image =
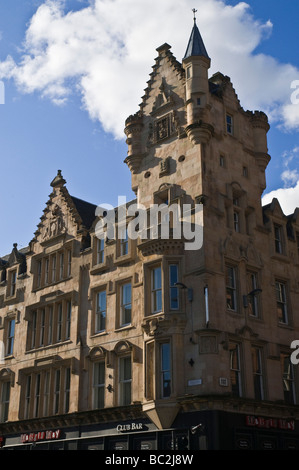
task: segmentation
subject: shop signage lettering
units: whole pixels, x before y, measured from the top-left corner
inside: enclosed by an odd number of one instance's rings
[[[138,431],[143,429],[143,424],[141,423],[131,423],[127,424],[117,425],[116,430],[119,432]]]
[[[35,433],[23,434],[21,436],[21,442],[24,443],[35,442],[45,440],[52,440],[59,439],[61,432],[60,430],[56,430],[54,431],[43,431]]]
[[[277,418],[269,418],[250,416],[246,416],[246,425],[261,428],[274,429],[289,430],[294,431],[295,429],[295,422],[296,421],[292,420]]]

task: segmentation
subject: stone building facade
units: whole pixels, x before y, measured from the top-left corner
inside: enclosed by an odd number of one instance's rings
[[[298,371],[290,358],[292,341],[299,339],[299,270],[299,231],[298,210],[286,217],[276,199],[262,208],[261,197],[266,187],[265,171],[270,159],[267,146],[268,118],[262,111],[244,111],[229,78],[218,72],[209,78],[210,60],[195,21],[182,63],[176,60],[168,44],[161,45],[138,112],[127,119],[125,124],[128,152],[125,162],[131,170],[131,183],[137,199],[110,210],[104,210],[70,195],[60,170],[51,183],[52,190],[34,237],[26,249],[20,251],[15,243],[11,254],[0,259],[0,343],[3,347],[0,366],[0,446],[4,449],[238,449],[299,448],[298,397]],[[159,208],[153,217],[152,208]]]

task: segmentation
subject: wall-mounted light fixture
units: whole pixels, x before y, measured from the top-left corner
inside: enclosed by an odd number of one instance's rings
[[[248,308],[248,298],[252,298],[252,299],[257,295],[262,292],[262,289],[257,288],[257,289],[252,290],[251,292],[245,295],[243,295],[243,306],[244,308]]]
[[[188,288],[184,283],[180,282],[176,282],[175,285],[176,286],[177,286],[183,289],[187,289],[187,297],[189,302],[192,302],[193,300],[193,290],[192,288]]]

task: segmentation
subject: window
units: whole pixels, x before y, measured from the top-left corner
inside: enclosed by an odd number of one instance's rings
[[[129,405],[131,402],[131,387],[132,379],[131,360],[131,356],[128,356],[119,358],[119,405]]]
[[[178,265],[176,264],[170,264],[169,267],[169,274],[170,294],[170,309],[175,310],[179,309],[179,290],[178,286],[175,285],[178,281]]]
[[[169,341],[161,342],[157,342],[151,341],[146,344],[146,365],[145,388],[145,395],[147,399],[164,398],[170,398],[172,391],[172,373],[171,350],[171,345]]]
[[[16,286],[17,274],[17,270],[14,270],[9,272],[8,283],[8,295],[12,297],[13,296],[15,296],[16,292]]]
[[[65,339],[70,339],[71,329],[71,321],[72,305],[70,301],[67,301],[66,304],[66,324]]]
[[[28,325],[28,340],[27,338],[28,349],[34,349],[70,339],[71,334],[72,302],[69,300],[63,300],[63,301],[45,306],[45,307],[36,309],[31,312],[31,318]]]
[[[64,253],[60,253],[59,256],[59,278],[61,281],[64,277]]]
[[[226,268],[226,298],[227,308],[230,310],[237,311],[237,299],[236,278],[236,271],[234,267],[228,266]]]
[[[157,313],[162,311],[162,285],[161,268],[160,266],[152,269],[151,274],[151,313]]]
[[[57,414],[59,410],[60,391],[60,369],[57,369],[55,372],[54,398],[54,414]]]
[[[287,324],[288,323],[287,302],[286,290],[286,286],[284,282],[277,281],[275,282],[276,298],[276,302],[278,319],[279,323]]]
[[[48,330],[47,334],[48,338],[48,344],[52,344],[53,340],[53,307],[52,305],[48,307]]]
[[[191,78],[191,68],[192,70],[191,66],[188,66],[186,70],[186,75],[187,79]]]
[[[50,392],[50,371],[46,371],[45,370],[43,380],[44,378],[44,383],[43,402],[43,416],[47,416],[49,414]]]
[[[52,267],[52,276],[51,281],[53,284],[56,280],[56,263],[57,265],[56,259],[56,255],[55,255],[51,257]]]
[[[166,398],[170,397],[171,391],[171,363],[170,344],[171,343],[168,342],[160,344],[160,361],[161,381],[160,379],[161,387],[161,397]]]
[[[41,286],[42,268],[42,261],[40,261],[42,260],[38,261],[37,268],[37,287],[40,287]]]
[[[105,386],[105,363],[103,362],[97,362],[93,364],[93,408],[95,409],[99,409],[104,408]]]
[[[68,250],[67,253],[67,277],[71,276],[72,262],[72,254],[71,250]]]
[[[295,396],[294,375],[293,366],[290,360],[290,358],[289,354],[285,353],[281,353],[280,358],[283,384],[284,400],[287,404],[295,404]]]
[[[95,333],[100,332],[105,330],[106,326],[106,291],[102,291],[96,294],[96,306],[95,325]]]
[[[282,244],[282,227],[279,225],[274,224],[274,233],[275,249],[276,253],[282,254],[283,253]]]
[[[49,256],[45,256],[37,260],[36,261],[36,276],[34,282],[35,288],[40,288],[68,278],[71,274],[72,264],[72,253],[71,249],[65,248],[65,249]]]
[[[254,389],[255,399],[259,400],[263,400],[264,398],[263,382],[262,363],[262,359],[261,352],[260,348],[254,346],[253,345],[251,349],[252,359],[253,374],[254,384]]]
[[[6,381],[1,383],[0,384],[0,422],[6,422],[8,419],[9,408],[10,394],[10,382]]]
[[[28,375],[26,379],[26,383],[25,402],[25,408],[24,417],[25,419],[29,418],[30,397],[31,393],[31,375]]]
[[[46,258],[45,263],[45,284],[47,285],[49,282],[49,258]]]
[[[120,294],[121,298],[120,299],[120,325],[123,326],[127,325],[131,323],[131,311],[132,307],[131,300],[131,283],[126,283],[121,286]]]
[[[42,346],[44,345],[45,339],[45,309],[42,309],[40,313],[40,338],[39,345]]]
[[[234,228],[235,232],[239,233],[240,231],[239,213],[238,211],[234,211],[233,216]]]
[[[11,319],[8,323],[7,337],[7,341],[6,354],[8,356],[13,354],[14,339],[15,331],[15,320],[13,319]]]
[[[233,342],[229,344],[230,362],[230,376],[231,380],[232,394],[239,397],[242,395],[241,386],[241,381],[240,358],[240,351],[239,344]]]
[[[59,342],[62,340],[62,332],[63,320],[62,307],[62,303],[59,303],[57,306],[57,320],[56,337],[56,341]]]
[[[35,418],[39,416],[39,412],[40,396],[40,382],[41,374],[37,374],[35,377],[35,387],[34,406],[34,413],[33,417]]]
[[[64,406],[63,410],[66,414],[69,410],[70,402],[70,389],[71,375],[71,371],[69,367],[65,369],[65,375],[64,382],[65,380],[64,391],[64,402],[63,406]]]
[[[145,395],[148,400],[154,399],[155,397],[155,381],[154,383],[155,377],[155,369],[156,371],[155,362],[155,344],[152,340],[151,342],[146,343],[146,354],[145,383]]]
[[[97,246],[96,255],[96,264],[100,264],[104,263],[104,252],[105,242],[104,238],[102,238],[96,240],[96,248]]]
[[[24,419],[36,418],[43,416],[49,416],[55,414],[61,414],[69,412],[70,402],[71,368],[67,366],[63,366],[57,369],[51,368],[37,372],[39,373],[32,372],[25,376],[22,382],[21,397],[21,404],[24,403],[24,407],[21,406],[20,412]]]
[[[248,309],[249,315],[256,317],[260,316],[259,315],[259,305],[258,296],[256,295],[249,295],[248,298]],[[256,273],[252,272],[247,272],[247,290],[249,294],[251,292],[258,288],[258,277]]]
[[[122,228],[124,229],[120,229],[120,235],[119,233],[120,239],[120,256],[123,256],[128,255],[129,251],[128,250],[128,232],[126,228]]]
[[[222,155],[220,155],[219,159],[219,163],[220,167],[224,168],[225,166],[225,157]]]
[[[242,172],[243,176],[247,178],[248,176],[248,168],[245,166],[243,166]]]
[[[227,133],[232,135],[233,133],[233,118],[230,114],[226,114],[226,129]]]

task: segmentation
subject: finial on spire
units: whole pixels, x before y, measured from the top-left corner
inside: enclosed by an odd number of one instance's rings
[[[194,15],[193,20],[194,18],[194,23],[196,23],[196,15],[195,15],[197,11],[194,7],[192,10],[192,11]]]

